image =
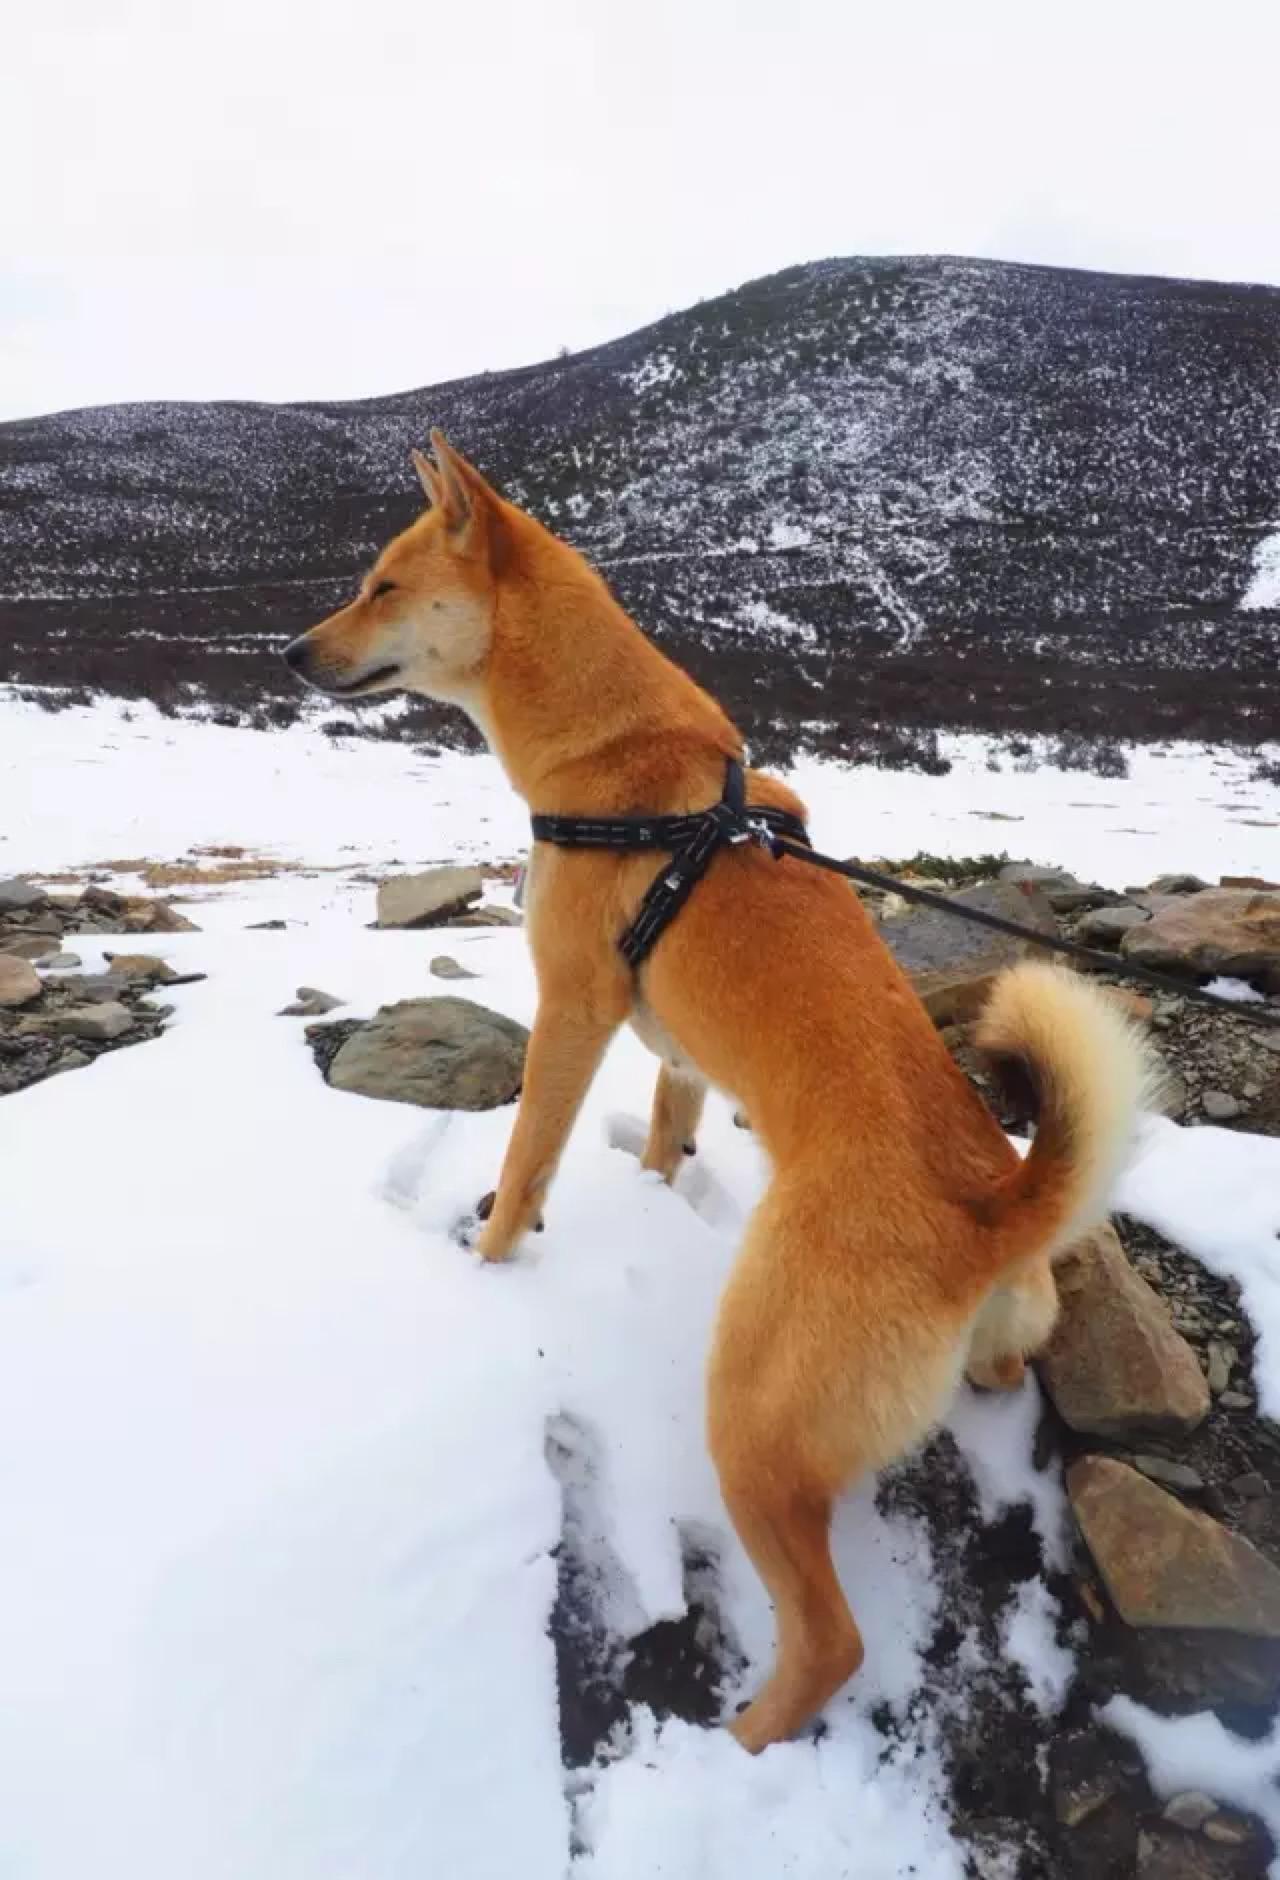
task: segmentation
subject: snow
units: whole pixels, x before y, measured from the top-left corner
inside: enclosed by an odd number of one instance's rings
[[[1187,1249],[1212,1271],[1240,1282],[1242,1303],[1258,1333],[1255,1376],[1261,1411],[1270,1416],[1280,1415],[1280,1139],[1206,1126],[1184,1130],[1165,1118],[1147,1119],[1138,1155],[1120,1182],[1115,1204]]]
[[[1263,538],[1255,551],[1251,578],[1239,604],[1242,610],[1264,610],[1280,608],[1280,530]]]
[[[108,702],[49,713],[0,690],[0,798],[26,810],[0,829],[0,873],[50,869],[138,856],[169,860],[196,845],[250,841],[256,853],[357,870],[459,859],[516,858],[527,846],[527,817],[492,758],[447,752],[432,756],[400,744],[332,739],[313,725],[273,734],[163,718],[148,705]],[[1280,786],[1253,777],[1258,758],[1212,746],[1174,745],[1131,749],[1127,779],[1052,769],[1042,740],[1029,759],[1000,758],[991,770],[986,740],[953,735],[939,740],[954,769],[942,778],[800,759],[792,779],[811,808],[814,841],[840,855],[899,859],[921,850],[950,857],[992,851],[1075,870],[1113,888],[1152,879],[1172,863],[1216,881],[1221,873],[1268,875],[1280,827]],[[339,874],[311,887],[329,906],[344,883]]]
[[[427,1115],[331,1091],[315,1072],[298,1025],[271,1014],[302,980],[348,995],[355,1010],[433,988],[425,963],[440,937],[372,932],[343,918],[281,933],[219,931],[164,937],[163,953],[210,979],[172,993],[180,1012],[162,1039],[10,1098],[0,1116],[7,1185],[0,1365],[0,1454],[10,1539],[0,1560],[0,1637],[8,1700],[0,1727],[0,1811],[15,1872],[34,1880],[94,1873],[321,1880],[340,1875],[563,1876],[570,1824],[558,1756],[553,1656],[545,1631],[560,1524],[559,1490],[542,1454],[548,1422],[568,1415],[583,1437],[617,1575],[612,1600],[634,1631],[683,1611],[681,1530],[710,1539],[721,1560],[727,1619],[757,1678],[772,1642],[768,1602],[728,1531],[702,1438],[701,1376],[715,1302],[761,1173],[756,1148],[718,1104],[679,1194],[641,1175],[627,1150],[652,1085],[652,1062],[628,1034],[611,1053],[570,1147],[545,1232],[507,1270],[482,1270],[450,1236],[494,1176],[512,1113]],[[840,1511],[836,1541],[843,1576],[868,1633],[869,1660],[823,1743],[790,1746],[754,1764],[727,1738],[640,1718],[638,1742],[577,1803],[586,1874],[850,1874],[872,1838],[880,1873],[960,1878],[938,1753],[926,1731],[889,1762],[869,1714],[879,1701],[906,1717],[937,1603],[925,1535],[908,1519],[881,1517],[866,1485]],[[527,1020],[534,987],[519,932],[450,933],[449,948],[481,976],[467,992]],[[984,1405],[1003,1493],[1015,1498],[1031,1480],[1032,1387],[1008,1404]],[[1019,1641],[1018,1655],[1053,1657],[1051,1602]],[[631,1834],[639,1810],[646,1822],[647,1870]],[[112,941],[76,941],[90,968]]]
[[[1204,989],[1213,995],[1228,1002],[1261,1003],[1265,1002],[1265,995],[1246,981],[1226,976],[1219,975],[1208,981]]]
[[[171,991],[176,1015],[160,1039],[10,1097],[0,1107],[6,1217],[0,1251],[0,1465],[7,1541],[0,1551],[0,1806],[7,1872],[19,1880],[349,1880],[508,1880],[720,1880],[961,1879],[966,1854],[952,1833],[939,1711],[925,1672],[942,1593],[927,1528],[859,1486],[838,1511],[836,1560],[869,1645],[865,1668],[829,1709],[827,1733],[747,1759],[726,1734],[637,1712],[603,1765],[567,1777],[560,1764],[554,1653],[547,1634],[562,1527],[577,1505],[607,1624],[623,1638],[685,1611],[684,1547],[713,1557],[722,1625],[746,1667],[725,1695],[729,1710],[756,1684],[773,1648],[770,1605],[726,1522],[702,1433],[702,1373],[716,1300],[764,1176],[756,1146],[718,1099],[674,1193],[637,1169],[654,1064],[628,1032],[611,1049],[569,1146],[542,1234],[506,1269],[482,1269],[455,1239],[456,1225],[493,1182],[513,1116],[425,1113],[334,1092],[315,1071],[300,1023],[272,1015],[304,983],[343,997],[342,1017],[440,989],[426,963],[443,946],[479,976],[465,993],[528,1022],[535,992],[522,934],[494,928],[426,935],[371,931],[370,869],[522,852],[525,817],[490,760],[168,722],[140,708],[46,713],[1,704],[0,789],[23,809],[4,829],[0,872],[188,854],[195,845],[237,842],[305,869],[193,892],[201,931],[142,943],[208,980]],[[1260,869],[1259,832],[1222,835],[1209,864],[1206,794],[1273,802],[1230,756],[1177,753],[1119,783],[1047,771],[1003,780],[957,740],[958,770],[942,781],[799,765],[818,841],[865,853],[976,847],[969,809],[995,787],[1025,815],[1018,847],[1121,881],[1172,866]],[[1280,1400],[1280,1143],[1151,1120],[1118,1200],[1240,1283],[1260,1333],[1258,1385],[1265,1408]],[[1050,1570],[1067,1559],[1061,1482],[1031,1459],[1039,1403],[1032,1383],[1008,1400],[961,1393],[948,1420],[986,1521],[1028,1501]],[[1001,1642],[1047,1717],[1060,1706],[1073,1670],[1051,1592],[1038,1578],[1011,1590]],[[1152,837],[1111,841],[1067,800],[1108,792],[1125,822],[1159,785],[1168,795]],[[74,947],[91,970],[119,940],[78,935]],[[871,1720],[882,1705],[897,1724],[891,1740]]]

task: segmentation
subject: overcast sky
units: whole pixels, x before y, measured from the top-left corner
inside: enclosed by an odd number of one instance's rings
[[[735,0],[48,0],[9,9],[0,88],[0,417],[123,399],[348,397],[392,391],[587,345],[762,273],[827,254],[949,251],[1091,267],[1280,283],[1280,0]]]

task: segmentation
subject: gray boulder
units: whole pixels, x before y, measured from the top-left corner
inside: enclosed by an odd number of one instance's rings
[[[1078,935],[1081,941],[1091,945],[1118,946],[1131,930],[1146,923],[1150,917],[1145,910],[1129,904],[1122,904],[1117,906],[1105,906],[1085,915],[1079,924]]]
[[[968,1022],[983,1007],[997,973],[1035,949],[1023,941],[959,919],[933,908],[919,908],[903,916],[884,920],[878,930],[904,968],[933,1019],[939,1025]],[[1034,882],[997,882],[981,883],[947,896],[951,903],[996,915],[1043,933],[1056,934],[1056,921],[1041,888]]]
[[[43,905],[49,898],[45,890],[19,879],[0,880],[0,913],[24,912]]]
[[[485,879],[478,868],[448,865],[413,874],[390,877],[379,883],[377,895],[377,925],[381,928],[414,928],[441,924],[462,913],[480,899]]]
[[[134,1022],[133,1014],[121,1003],[101,1003],[69,1008],[51,1015],[41,1028],[51,1033],[70,1036],[92,1041],[109,1042],[122,1035]]]
[[[512,1102],[522,1085],[528,1033],[523,1026],[474,1002],[451,996],[403,1000],[380,1009],[371,1022],[356,1029],[343,1043],[329,1066],[329,1082],[338,1089],[382,1099],[410,1103],[425,1107],[479,1111]]]
[[[0,955],[0,1007],[15,1008],[25,1005],[40,997],[43,990],[42,982],[35,970],[28,961],[10,954]]]

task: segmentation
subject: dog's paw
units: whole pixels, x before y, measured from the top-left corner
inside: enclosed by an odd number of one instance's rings
[[[451,1237],[456,1243],[468,1250],[479,1253],[483,1258],[496,1260],[507,1256],[487,1254],[483,1245],[484,1229],[491,1218],[496,1200],[496,1191],[490,1191],[481,1197],[472,1210],[456,1221],[451,1231]],[[533,1231],[542,1234],[545,1226],[544,1218],[540,1215],[533,1224]]]
[[[485,1218],[478,1207],[460,1216],[453,1224],[449,1231],[449,1236],[453,1243],[467,1251],[474,1251]]]
[[[1009,1354],[986,1360],[971,1360],[966,1370],[966,1379],[971,1386],[983,1392],[1008,1392],[1020,1389],[1026,1374],[1026,1362],[1019,1354]]]

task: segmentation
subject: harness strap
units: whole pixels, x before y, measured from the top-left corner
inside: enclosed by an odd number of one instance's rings
[[[912,901],[1078,961],[1098,971],[1170,992],[1192,1002],[1220,1009],[1244,1024],[1266,1028],[1280,1026],[1280,1012],[1270,1005],[1263,1008],[1225,999],[1178,977],[1054,935],[1045,934],[977,908],[968,907],[879,871],[813,851],[803,821],[785,811],[768,806],[746,806],[743,766],[730,757],[722,799],[707,810],[683,816],[656,817],[582,818],[533,815],[533,838],[567,848],[611,849],[622,853],[661,849],[674,857],[649,886],[633,921],[618,941],[621,952],[633,969],[641,965],[686,901],[721,846],[755,841],[779,860],[789,856],[860,883],[896,893]]]
[[[621,852],[664,851],[674,858],[651,883],[631,924],[620,938],[619,947],[629,965],[638,968],[684,904],[721,846],[753,841],[778,854],[777,843],[784,837],[807,847],[808,835],[802,820],[779,808],[745,805],[745,774],[739,760],[728,758],[723,798],[707,810],[681,816],[590,818],[533,815],[533,839],[568,848],[610,849]]]

